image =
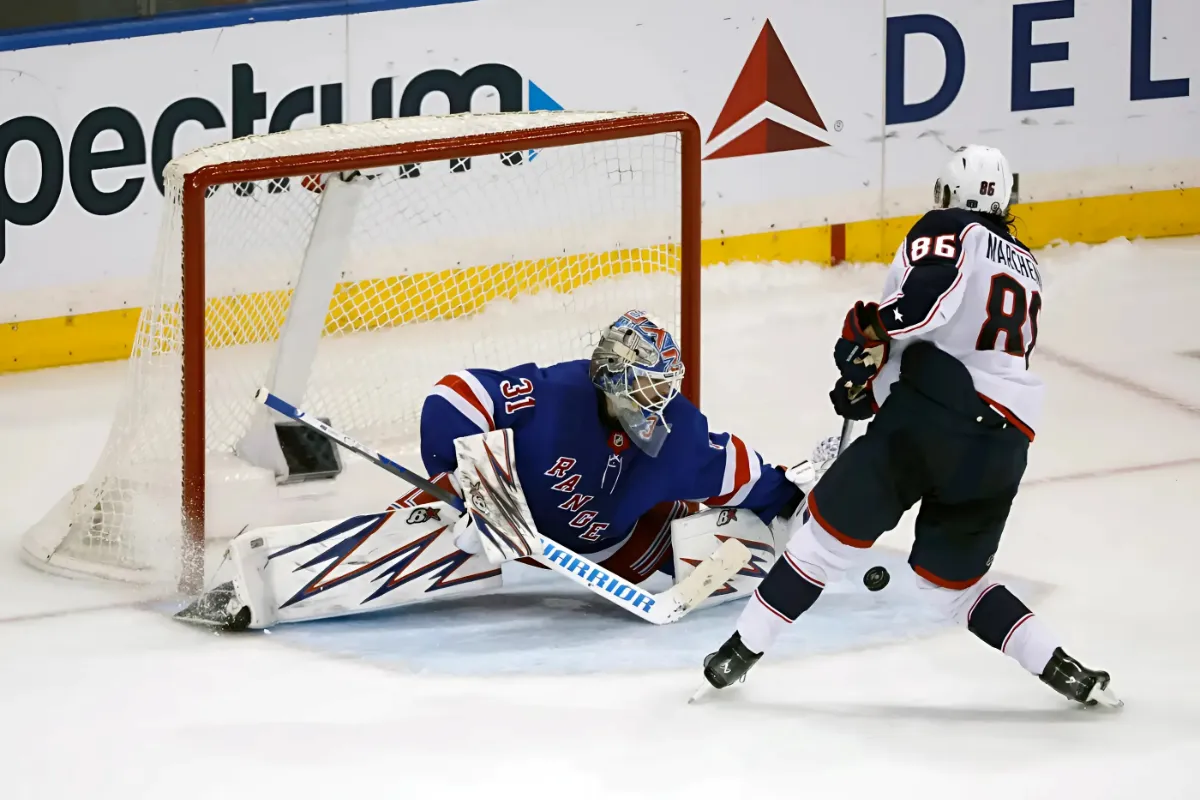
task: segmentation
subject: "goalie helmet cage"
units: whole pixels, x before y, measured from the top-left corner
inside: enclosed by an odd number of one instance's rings
[[[390,119],[253,136],[207,147],[173,160],[164,171],[165,206],[149,300],[142,310],[122,399],[105,447],[88,481],[68,494],[23,538],[25,556],[47,570],[147,583],[176,582],[191,593],[204,583],[205,539],[230,538],[246,527],[302,522],[372,511],[405,490],[378,470],[351,470],[352,456],[338,479],[290,486],[270,413],[252,401],[261,384],[371,444],[415,440],[421,403],[439,377],[462,369],[586,358],[599,330],[628,308],[643,308],[676,327],[687,368],[683,394],[700,403],[700,132],[688,113],[512,112]]]

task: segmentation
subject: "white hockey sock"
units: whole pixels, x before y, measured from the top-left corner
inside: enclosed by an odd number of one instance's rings
[[[1001,647],[1002,652],[1018,661],[1028,671],[1039,677],[1052,656],[1055,649],[1060,646],[1060,639],[1038,618],[1030,613],[1016,624]]]
[[[930,591],[935,593],[934,598],[939,599],[961,620],[963,603],[972,602],[965,616],[968,629],[985,643],[1012,657],[1028,671],[1039,677],[1060,641],[1004,584],[981,582],[969,590],[953,592],[925,582]]]
[[[755,592],[748,600],[738,621],[737,629],[745,646],[754,653],[762,653],[769,649],[779,635],[790,623],[786,617],[767,606]]]
[[[827,582],[838,578],[858,554],[854,549],[838,541],[820,527],[815,518],[808,516],[791,536],[784,552],[748,601],[739,619],[738,628],[743,644],[754,653],[764,653],[789,624],[808,610],[819,598]]]

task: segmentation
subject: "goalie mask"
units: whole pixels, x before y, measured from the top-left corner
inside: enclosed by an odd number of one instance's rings
[[[637,446],[652,457],[657,456],[670,430],[664,415],[665,408],[679,393],[685,371],[679,348],[671,334],[641,311],[631,309],[604,331],[591,359],[589,372],[592,382],[608,399],[608,409]]]

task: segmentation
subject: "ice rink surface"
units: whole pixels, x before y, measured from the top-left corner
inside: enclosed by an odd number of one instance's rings
[[[1200,561],[1200,341],[1200,239],[1057,247],[1041,253],[1047,300],[1033,363],[1048,381],[1048,407],[996,566],[1081,660],[1114,673],[1113,689],[1127,702],[1120,714],[1077,709],[965,631],[930,626],[905,604],[903,552],[911,536],[904,523],[869,560],[893,566],[893,586],[875,596],[851,585],[823,600],[741,686],[696,707],[685,702],[700,680],[699,660],[726,637],[737,609],[725,607],[660,630],[620,617],[539,576],[502,599],[506,623],[490,626],[485,600],[460,601],[358,622],[281,628],[270,634],[220,636],[179,625],[146,604],[139,590],[46,576],[18,561],[19,538],[67,488],[85,479],[106,437],[124,366],[111,364],[0,376],[0,435],[4,456],[0,523],[0,798],[452,797],[593,798],[903,798],[960,794],[975,798],[1200,798],[1200,608],[1195,579]],[[716,429],[733,429],[772,461],[793,463],[838,427],[825,395],[835,375],[828,351],[849,303],[879,294],[884,269],[735,265],[705,270],[703,407]]]

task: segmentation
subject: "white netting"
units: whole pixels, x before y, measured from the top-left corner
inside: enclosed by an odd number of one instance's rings
[[[419,468],[414,448],[421,403],[432,384],[447,372],[474,366],[504,367],[532,360],[542,364],[589,355],[599,329],[630,307],[647,308],[678,329],[680,322],[681,143],[672,133],[478,157],[468,164],[443,161],[391,166],[354,180],[362,198],[340,235],[344,250],[302,396],[288,399],[380,449],[390,448]],[[181,193],[184,176],[205,165],[613,119],[621,114],[540,113],[401,118],[252,137],[203,149],[173,161],[165,172],[167,206],[154,269],[152,302],[142,312],[125,395],[107,445],[90,479],[26,537],[26,549],[44,564],[119,577],[152,580],[174,577],[181,538]],[[207,536],[228,536],[252,526],[368,510],[346,474],[318,488],[275,487],[274,474],[234,457],[255,413],[254,391],[266,382],[307,253],[327,241],[313,235],[319,209],[337,191],[315,192],[311,180],[292,179],[216,187],[205,200]]]

